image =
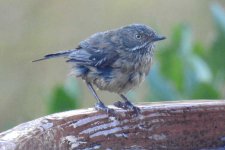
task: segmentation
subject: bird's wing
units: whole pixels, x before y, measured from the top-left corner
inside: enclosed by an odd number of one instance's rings
[[[107,32],[101,32],[103,33],[98,33],[91,36],[91,37],[84,41],[82,41],[77,49],[77,51],[75,51],[68,56],[69,60],[68,58],[67,62],[74,62],[83,65],[89,65],[91,66],[103,68],[109,66],[118,59],[118,55],[117,48],[116,44],[112,43],[111,38],[112,36],[113,35]]]
[[[106,52],[108,53],[92,51],[84,49],[77,49],[79,50],[75,51],[68,56],[68,58],[67,62],[73,62],[77,64],[90,66],[102,68],[109,66],[118,59],[118,54],[116,53],[112,53]]]

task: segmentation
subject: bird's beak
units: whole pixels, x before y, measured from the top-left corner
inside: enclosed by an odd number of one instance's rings
[[[152,42],[153,41],[154,42],[166,39],[166,37],[165,36],[157,35],[153,38]]]

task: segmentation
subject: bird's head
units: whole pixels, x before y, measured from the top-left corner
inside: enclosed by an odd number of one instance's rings
[[[163,36],[158,35],[153,29],[145,25],[141,24],[130,24],[132,25],[125,26],[119,29],[118,32],[120,38],[125,49],[126,50],[136,52],[134,51],[143,50],[151,50],[152,47],[154,47],[154,43],[158,41],[163,40],[166,38]]]

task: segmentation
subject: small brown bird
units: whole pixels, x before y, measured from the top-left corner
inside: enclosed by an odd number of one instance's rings
[[[140,109],[132,104],[125,96],[124,94],[140,84],[145,78],[148,74],[150,69],[152,60],[154,45],[156,41],[164,40],[166,38],[164,36],[160,36],[151,28],[145,25],[141,24],[132,24],[120,28],[103,32],[96,33],[80,43],[77,48],[69,50],[57,52],[57,53],[45,55],[44,58],[36,60],[34,62],[51,58],[64,57],[68,60],[65,61],[72,64],[72,71],[77,77],[81,77],[86,83],[89,89],[97,100],[95,107],[97,109],[109,113],[113,113],[113,110],[105,106],[98,96],[93,86],[94,85],[101,90],[105,90],[111,92],[118,93],[124,102],[119,101],[113,104],[123,109],[133,110],[134,112],[139,113]]]

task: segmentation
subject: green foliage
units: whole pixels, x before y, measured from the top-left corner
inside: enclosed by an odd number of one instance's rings
[[[213,19],[215,23],[216,27],[216,33],[217,33],[212,45],[207,56],[208,61],[209,59],[209,64],[213,70],[214,75],[217,76],[221,76],[224,83],[225,77],[225,12],[222,8],[222,7],[217,4],[213,4],[211,8],[213,16]]]
[[[148,82],[151,88],[151,93],[150,99],[158,100],[195,99],[214,99],[221,98],[222,93],[223,89],[220,89],[224,86],[225,76],[225,13],[219,5],[212,5],[211,9],[216,26],[217,32],[216,37],[211,44],[210,48],[206,48],[199,42],[193,42],[191,29],[186,25],[181,25],[175,28],[173,32],[171,39],[170,37],[171,42],[163,48],[157,51],[157,60],[159,60],[156,65],[152,68],[150,75],[148,78]]]
[[[197,85],[194,89],[194,91],[192,95],[192,98],[197,99],[207,98],[208,99],[216,99],[220,98],[219,92],[216,89],[212,88],[212,85],[207,83],[201,83]]]
[[[77,87],[77,84],[75,80],[71,78],[70,80],[69,78],[65,84],[66,85],[59,85],[55,87],[54,88],[48,100],[48,113],[52,113],[64,111],[74,109],[79,108],[79,91]]]
[[[151,92],[148,99],[153,100],[158,100],[156,101],[164,100],[162,101],[169,100],[179,99],[180,97],[179,93],[177,91],[171,82],[164,77],[162,75],[159,70],[159,67],[156,65],[154,65],[151,70],[150,75],[149,77],[148,75],[148,80],[147,80],[150,85],[150,90]]]

